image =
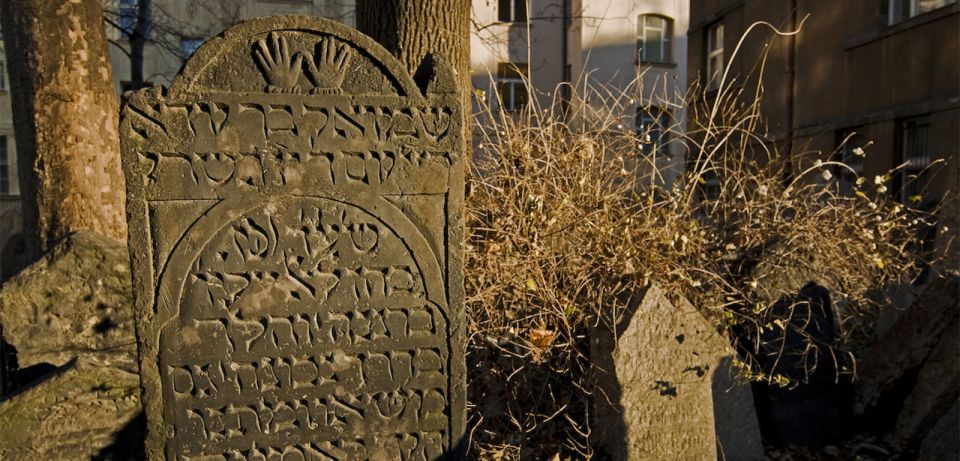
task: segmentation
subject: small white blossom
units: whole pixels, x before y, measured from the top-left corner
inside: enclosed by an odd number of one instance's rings
[[[884,193],[887,191],[887,187],[883,185],[880,185],[877,189],[878,192],[880,193]]]
[[[862,157],[865,156],[865,153],[862,147],[857,147],[853,149],[852,153],[856,156]]]
[[[833,177],[831,172],[829,171],[831,170],[823,170],[822,175],[823,179],[826,181],[830,181],[832,178]]]
[[[874,179],[874,184],[879,185],[883,183],[884,182],[884,178],[881,176],[877,175]]]
[[[768,189],[766,185],[760,185],[758,188],[758,192],[761,197],[765,197],[767,195]]]

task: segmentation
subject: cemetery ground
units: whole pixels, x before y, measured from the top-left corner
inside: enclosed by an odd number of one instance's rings
[[[343,328],[395,351],[360,350],[359,357],[388,356],[383,373],[349,381],[361,394],[400,375],[393,358],[416,356],[418,371],[434,372],[414,385],[413,375],[395,392],[420,398],[418,412],[374,421],[339,408],[374,400],[325,401],[324,420],[382,452],[349,451],[336,433],[317,428],[315,449],[337,459],[429,459],[430,450],[463,444],[470,459],[946,459],[957,454],[958,344],[958,276],[954,249],[938,255],[924,250],[920,237],[933,223],[933,214],[894,202],[883,193],[893,174],[858,179],[846,165],[810,155],[790,164],[768,138],[759,113],[760,75],[746,85],[723,85],[708,105],[695,89],[687,99],[690,127],[661,127],[691,151],[680,181],[662,181],[671,163],[641,155],[651,133],[624,132],[622,125],[638,88],[588,90],[598,104],[584,105],[562,118],[564,106],[539,107],[534,99],[520,114],[505,114],[487,103],[497,95],[475,94],[480,109],[473,126],[475,142],[463,203],[463,331],[464,351],[420,332],[442,330],[438,318],[455,319],[455,302],[435,296],[451,266],[427,270],[421,256],[448,247],[460,264],[456,240],[437,237],[430,226],[457,225],[456,123],[443,142],[426,118],[459,114],[453,81],[437,63],[430,86],[418,87],[380,47],[341,26],[290,19],[250,23],[216,44],[229,57],[221,74],[189,64],[171,93],[147,90],[129,96],[131,110],[160,125],[176,124],[164,105],[203,105],[187,123],[223,124],[217,104],[307,104],[356,104],[354,96],[375,87],[377,103],[417,120],[424,130],[384,130],[379,148],[402,136],[435,135],[416,144],[453,155],[418,158],[394,177],[383,156],[327,157],[331,181],[290,168],[275,177],[248,175],[231,184],[216,163],[170,161],[136,156],[143,150],[183,153],[265,142],[241,130],[187,144],[176,130],[158,135],[127,111],[124,128],[127,180],[144,181],[131,189],[143,212],[131,224],[130,261],[126,245],[92,233],[74,233],[0,289],[0,323],[3,327],[0,459],[140,459],[145,449],[158,459],[170,446],[193,453],[230,448],[231,429],[216,409],[186,407],[218,393],[201,361],[220,353],[217,322],[188,348],[158,331],[192,326],[179,314],[153,324],[185,298],[183,316],[219,316],[258,329],[238,313],[256,306],[200,313],[203,283],[222,289],[208,304],[238,302],[247,285],[280,286],[281,275],[245,266],[250,278],[237,277],[232,252],[263,267],[285,266],[290,279],[323,284],[323,273],[300,271],[312,257],[324,274],[343,267],[282,240],[294,234],[321,247],[353,254],[361,267],[385,266],[381,283],[353,284],[368,291],[342,291],[330,284],[323,300],[347,311],[375,290],[394,290],[406,305],[364,309],[383,312],[382,331],[349,314]],[[191,286],[176,297],[142,269],[154,264],[149,251],[180,254],[146,240],[206,218],[199,203],[213,197],[232,205],[185,239],[197,260],[169,258]],[[299,55],[313,63],[312,77],[270,71],[293,56],[288,49],[325,50],[325,56]],[[395,423],[420,438],[365,439],[364,427]],[[192,85],[224,84],[217,75],[230,75],[236,91],[216,101]],[[454,376],[460,352],[465,354],[465,402],[459,401],[455,380],[434,379],[439,372]],[[295,308],[318,294],[305,285],[287,290],[281,304]],[[389,197],[419,228],[374,203],[377,193]],[[289,193],[266,207],[252,206],[255,194]],[[365,78],[343,80],[349,52]],[[271,447],[259,459],[308,459]],[[936,248],[952,248],[951,231],[941,222]],[[956,220],[956,198],[937,210],[944,221]],[[337,200],[309,199],[311,193],[335,186]],[[348,145],[350,130],[316,131]],[[302,235],[269,229],[300,221]],[[298,413],[280,435],[305,429]],[[430,202],[430,196],[454,197],[452,209]],[[397,329],[408,342],[375,341]],[[240,32],[264,36],[248,50]],[[131,293],[162,292],[155,305]],[[188,182],[197,163],[208,183]],[[141,412],[141,379],[149,402],[146,421]],[[403,88],[395,99],[383,69]],[[270,129],[289,137],[282,115]],[[174,365],[179,374],[161,375],[157,364]],[[408,232],[427,236],[411,251]],[[213,45],[193,59],[219,57]],[[144,211],[153,198],[172,206]],[[264,288],[262,295],[276,303],[282,295]],[[238,402],[256,396],[237,386]],[[366,126],[381,134],[376,116]],[[245,352],[265,354],[248,341]],[[174,440],[164,423],[181,431]]]

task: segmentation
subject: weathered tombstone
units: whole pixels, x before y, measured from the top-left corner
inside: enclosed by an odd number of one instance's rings
[[[121,120],[123,166],[128,186],[128,210],[143,398],[148,420],[147,453],[151,460],[278,459],[383,459],[426,460],[460,457],[465,420],[465,380],[462,263],[463,142],[460,99],[452,70],[436,59],[419,88],[398,61],[372,40],[340,24],[313,17],[283,16],[243,22],[200,47],[166,91],[156,88],[129,94]]]
[[[591,332],[591,362],[595,368],[594,419],[593,443],[601,459],[624,460],[754,460],[764,458],[750,386],[736,380],[731,367],[736,354],[726,339],[684,298],[674,305],[657,285],[652,283],[641,295],[639,303],[628,308],[617,319],[609,319]]]

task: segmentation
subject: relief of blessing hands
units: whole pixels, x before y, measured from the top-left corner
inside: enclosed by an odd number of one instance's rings
[[[256,57],[263,70],[268,84],[267,91],[271,92],[292,93],[299,93],[301,89],[298,84],[302,71],[303,56],[299,54],[291,56],[286,38],[272,31],[269,35],[267,40],[263,39],[258,41],[254,51]]]
[[[300,57],[305,57],[308,68],[308,74],[315,86],[311,93],[329,93],[338,92],[345,76],[345,72],[350,60],[350,49],[344,44],[337,44],[333,38],[324,38],[318,43],[319,55],[315,57],[306,52]]]

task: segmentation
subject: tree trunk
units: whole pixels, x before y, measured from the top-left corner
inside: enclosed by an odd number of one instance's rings
[[[118,101],[113,84],[100,0],[0,0],[7,59],[9,66],[23,206],[24,238],[26,255],[31,261],[67,234],[82,229],[90,230],[118,240],[126,240],[126,225],[124,211],[124,186],[120,166],[118,124]]]
[[[430,54],[442,56],[448,60],[460,79],[465,102],[464,113],[469,114],[470,61],[469,50],[469,35],[471,4],[470,0],[358,0],[356,8],[357,28],[377,41],[402,62],[411,74],[415,75],[424,57]]]

